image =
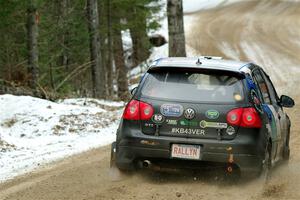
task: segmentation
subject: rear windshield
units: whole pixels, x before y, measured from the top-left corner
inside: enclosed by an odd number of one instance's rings
[[[235,103],[244,100],[243,89],[242,83],[240,79],[231,75],[215,74],[200,72],[180,71],[176,72],[172,71],[161,71],[157,72],[150,72],[146,79],[142,89],[141,93],[143,97],[147,97],[163,99],[185,101],[208,102],[212,102]]]

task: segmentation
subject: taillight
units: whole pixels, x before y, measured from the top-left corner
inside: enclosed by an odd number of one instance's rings
[[[240,126],[241,121],[243,112],[243,108],[236,108],[238,109],[234,109],[230,111],[227,115],[227,121],[230,125],[239,126]]]
[[[244,108],[244,112],[243,113],[241,126],[246,127],[257,128],[261,128],[261,120],[259,115],[255,109],[253,108]]]
[[[126,107],[124,111],[123,116],[124,119],[133,120],[138,120],[140,119],[139,112],[139,101],[133,100],[129,102]]]
[[[260,128],[261,126],[261,120],[259,115],[255,109],[251,107],[252,108],[239,108],[231,110],[227,115],[227,122],[231,125],[244,127],[251,128]]]
[[[153,113],[153,107],[149,104],[135,100],[133,100],[129,102],[126,107],[123,114],[123,118],[129,120],[148,120],[152,117]]]
[[[140,102],[140,119],[143,120],[149,120],[152,116],[154,111],[152,106],[144,102]]]

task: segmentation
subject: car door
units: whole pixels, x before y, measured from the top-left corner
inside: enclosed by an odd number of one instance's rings
[[[261,69],[261,73],[266,82],[273,106],[278,115],[280,126],[280,137],[281,135],[280,143],[278,147],[278,152],[279,158],[282,154],[283,156],[284,145],[285,145],[288,132],[288,127],[287,116],[282,107],[278,102],[279,102],[279,98],[272,82],[271,81],[270,77],[262,70]]]
[[[252,75],[257,86],[258,94],[259,95],[261,99],[264,112],[267,114],[269,120],[269,124],[266,125],[271,134],[272,142],[273,142],[272,151],[272,160],[278,161],[278,152],[280,152],[282,143],[281,126],[280,120],[281,118],[280,113],[280,109],[277,103],[273,102],[271,97],[270,94],[269,89],[262,73],[259,68],[256,68],[252,71]]]

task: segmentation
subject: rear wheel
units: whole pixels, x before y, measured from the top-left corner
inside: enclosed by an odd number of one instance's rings
[[[287,162],[288,160],[289,162],[290,156],[290,151],[289,146],[285,146],[283,152],[283,160]]]
[[[290,152],[289,143],[290,135],[290,131],[289,131],[286,139],[286,143],[283,149],[283,159],[284,161],[288,161],[290,158]]]

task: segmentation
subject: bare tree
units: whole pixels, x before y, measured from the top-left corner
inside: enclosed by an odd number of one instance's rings
[[[97,0],[87,0],[87,10],[88,22],[88,26],[90,37],[90,53],[91,59],[92,65],[91,63],[92,81],[93,93],[93,97],[99,98],[103,98],[105,95],[105,71],[102,64],[101,59],[100,46],[99,25],[99,21],[98,4]]]
[[[27,38],[28,58],[28,67],[29,81],[29,85],[32,89],[36,91],[37,90],[38,82],[38,78],[39,74],[38,69],[39,68],[38,63],[38,29],[39,17],[35,0],[30,0],[29,3],[27,11]]]
[[[168,0],[167,5],[168,24],[169,36],[169,56],[180,57],[180,56],[184,57],[186,56],[185,43],[184,27],[183,18],[183,11],[182,0]]]

